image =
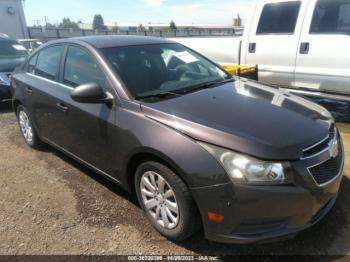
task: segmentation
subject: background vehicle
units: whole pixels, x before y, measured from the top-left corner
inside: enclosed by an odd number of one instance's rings
[[[350,95],[350,35],[350,0],[258,0],[254,5],[250,17],[246,23],[243,39],[237,37],[221,38],[180,38],[176,40],[206,55],[215,61],[224,64],[257,64],[259,68],[259,81],[280,86],[295,88],[301,91],[312,91],[336,94],[342,96],[326,96],[336,98],[345,99],[344,95]]]
[[[19,39],[18,42],[22,44],[29,52],[32,52],[41,45],[43,44],[40,40],[36,39]]]
[[[140,204],[153,226],[162,234],[172,240],[183,240],[187,238],[203,225],[207,238],[216,241],[234,243],[249,243],[293,234],[312,226],[324,217],[335,204],[341,182],[344,163],[344,152],[341,138],[332,117],[327,110],[300,97],[280,92],[274,88],[246,79],[235,79],[211,61],[184,46],[164,39],[126,36],[103,36],[60,40],[48,43],[36,50],[23,65],[16,70],[12,77],[13,103],[23,136],[30,147],[37,148],[44,142],[60,150],[131,192],[136,191]]]
[[[16,41],[6,37],[0,38],[0,102],[1,102],[7,99],[11,99],[10,80],[10,76],[14,69],[22,63],[28,55],[28,51],[19,43]]]

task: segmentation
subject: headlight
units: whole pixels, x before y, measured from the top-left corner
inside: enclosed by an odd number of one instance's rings
[[[267,185],[288,184],[293,182],[292,176],[290,170],[290,164],[286,162],[282,163],[267,162],[250,157],[249,156],[237,153],[215,146],[200,142],[198,143],[218,160],[234,183],[244,184]]]

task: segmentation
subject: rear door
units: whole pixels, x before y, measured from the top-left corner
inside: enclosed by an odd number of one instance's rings
[[[266,83],[290,86],[294,81],[295,62],[299,41],[303,21],[308,1],[264,0],[257,3],[255,14],[261,15],[254,15],[245,52],[246,58],[241,61],[246,64],[258,64],[259,68],[259,80]]]
[[[319,90],[325,90],[333,92],[344,92],[350,95],[350,4],[350,0],[311,0],[303,29],[298,52],[295,77],[295,86],[300,87],[309,88]]]
[[[24,103],[31,113],[34,120],[34,123],[38,131],[42,137],[51,140],[60,128],[59,123],[57,120],[57,109],[55,103],[57,94],[58,80],[59,67],[65,46],[63,45],[54,45],[44,49],[30,59],[27,68],[27,72],[21,82],[25,93]]]

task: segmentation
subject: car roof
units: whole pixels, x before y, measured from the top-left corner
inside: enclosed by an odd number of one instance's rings
[[[62,41],[66,42],[70,40],[73,42],[77,41],[81,41],[89,44],[99,49],[103,48],[118,47],[130,46],[141,45],[158,44],[171,43],[175,43],[175,42],[168,40],[164,38],[149,37],[141,36],[88,36],[86,37],[80,37],[62,40]]]

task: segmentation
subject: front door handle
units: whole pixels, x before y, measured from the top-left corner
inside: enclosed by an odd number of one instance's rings
[[[59,109],[63,112],[65,113],[68,112],[69,108],[63,103],[57,103],[56,105],[58,109]]]
[[[256,43],[249,43],[249,53],[255,53],[256,51]]]
[[[33,94],[33,92],[32,88],[28,87],[25,89],[28,94],[31,95]]]
[[[302,42],[304,43],[301,43],[300,48],[300,54],[308,54],[310,49],[310,43],[306,42]]]

